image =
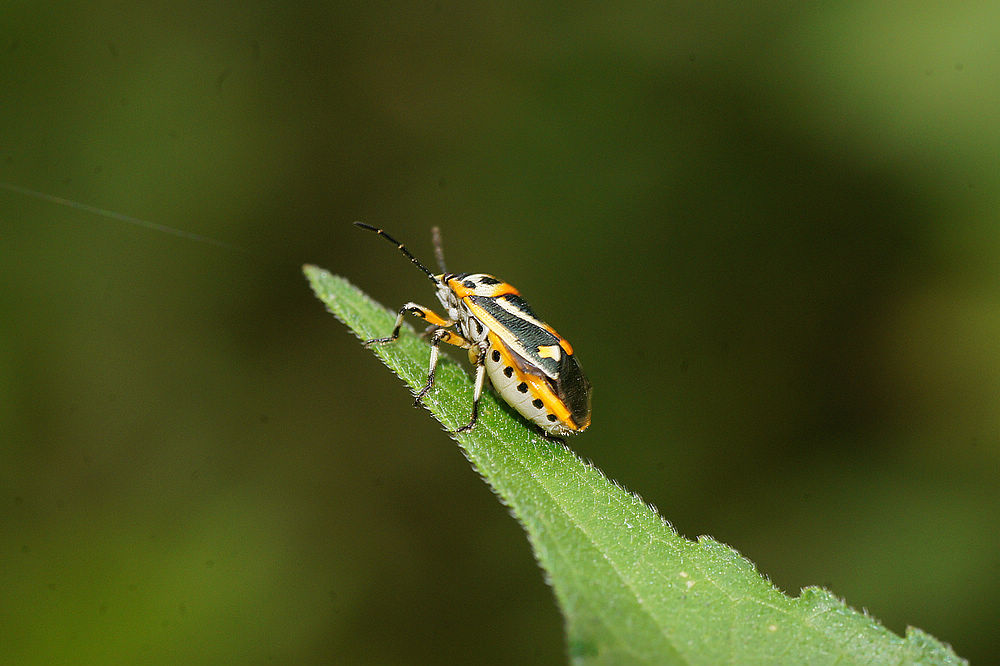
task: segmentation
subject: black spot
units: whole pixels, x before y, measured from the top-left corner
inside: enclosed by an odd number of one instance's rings
[[[499,280],[487,275],[485,275],[480,278],[480,283],[486,285],[493,285],[499,284],[503,283]]]
[[[557,421],[557,417],[553,414],[548,414],[546,417],[548,421],[553,422]]]
[[[535,399],[532,403],[534,407],[540,409],[542,408],[544,403],[539,399]]]
[[[480,336],[483,332],[484,328],[482,324],[477,320],[475,319],[473,320],[476,326],[477,332]]]
[[[526,383],[522,382],[517,386],[517,390],[520,392],[525,393],[528,391],[528,386]]]
[[[501,359],[501,355],[498,350],[493,350],[492,355],[492,360],[495,362],[499,362]]]
[[[506,366],[504,370],[504,375],[508,378],[512,377],[513,373],[513,367],[509,366]]]
[[[464,280],[462,283],[463,286],[468,289],[475,289],[477,285],[474,281],[470,280]]]

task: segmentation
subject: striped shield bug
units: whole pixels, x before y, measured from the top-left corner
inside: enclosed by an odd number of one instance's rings
[[[398,339],[404,315],[410,314],[428,322],[431,350],[427,383],[415,396],[416,406],[433,387],[439,355],[439,345],[443,342],[467,349],[470,361],[476,366],[471,420],[457,432],[468,431],[475,426],[484,382],[488,376],[495,389],[509,405],[552,438],[584,431],[591,422],[591,384],[585,376],[569,342],[540,319],[512,285],[484,273],[449,273],[445,266],[439,233],[433,229],[435,255],[442,273],[435,275],[402,244],[378,228],[356,221],[356,226],[376,233],[394,245],[435,284],[438,298],[447,315],[443,317],[417,303],[407,302],[398,312],[394,327],[389,336],[365,341],[364,346],[392,343]]]

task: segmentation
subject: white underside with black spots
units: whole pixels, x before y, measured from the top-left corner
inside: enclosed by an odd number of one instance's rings
[[[505,363],[503,356],[497,361],[491,345],[486,354],[486,366],[487,374],[497,393],[518,412],[548,433],[556,435],[566,435],[575,432],[558,421],[549,418],[550,413],[528,383],[524,382],[518,369]]]

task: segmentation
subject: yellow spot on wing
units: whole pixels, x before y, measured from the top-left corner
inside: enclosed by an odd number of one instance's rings
[[[558,361],[561,356],[561,350],[559,345],[550,345],[546,346],[539,346],[538,349],[539,356],[543,358],[551,358]]]

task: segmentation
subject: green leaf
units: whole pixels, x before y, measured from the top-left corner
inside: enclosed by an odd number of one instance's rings
[[[470,433],[453,433],[469,419],[472,390],[470,376],[456,363],[442,357],[434,388],[423,402],[456,440],[472,463],[522,523],[566,619],[569,654],[574,664],[967,664],[933,636],[911,627],[902,638],[821,588],[806,588],[797,599],[780,592],[756,571],[754,565],[731,548],[705,536],[692,541],[681,536],[651,507],[572,453],[566,446],[545,439],[490,392],[484,393],[478,424]],[[305,272],[318,298],[362,340],[387,335],[396,317],[344,279],[307,265]],[[425,384],[430,348],[407,327],[397,343],[375,347],[373,351],[415,391]]]

